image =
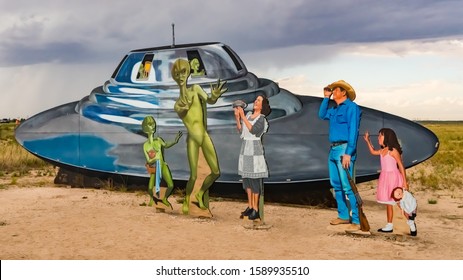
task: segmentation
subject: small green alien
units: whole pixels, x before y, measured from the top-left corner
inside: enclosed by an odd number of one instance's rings
[[[180,130],[173,142],[166,142],[160,137],[154,137],[154,133],[156,132],[156,120],[151,116],[146,116],[142,123],[142,131],[148,135],[148,140],[143,145],[143,149],[145,156],[147,169],[150,176],[148,192],[149,192],[150,198],[149,206],[153,206],[153,203],[157,203],[159,195],[161,178],[163,178],[167,184],[167,189],[162,202],[163,204],[172,209],[172,206],[168,200],[168,198],[171,194],[174,186],[170,169],[167,163],[165,162],[163,153],[165,149],[169,148],[178,143],[179,140],[183,133]],[[153,189],[156,185],[156,197],[154,196]]]

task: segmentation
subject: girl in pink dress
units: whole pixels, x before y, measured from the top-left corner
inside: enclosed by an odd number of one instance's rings
[[[385,232],[389,233],[393,232],[393,225],[392,221],[393,217],[393,205],[397,203],[391,198],[392,190],[397,187],[402,187],[406,190],[408,190],[408,186],[406,180],[406,175],[401,156],[402,150],[395,133],[391,128],[383,128],[379,130],[378,141],[381,148],[379,150],[375,150],[369,138],[369,132],[365,133],[364,138],[372,155],[380,155],[381,169],[379,177],[376,198],[377,196],[377,202],[386,205],[387,223],[385,227],[378,229],[379,232]]]

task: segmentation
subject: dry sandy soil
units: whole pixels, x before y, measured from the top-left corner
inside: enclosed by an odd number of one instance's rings
[[[329,221],[336,217],[336,210],[316,207],[296,207],[265,203],[265,229],[248,229],[253,222],[239,219],[239,214],[246,206],[244,201],[228,201],[212,197],[210,205],[213,218],[200,218],[201,211],[193,205],[191,215],[181,215],[181,204],[175,201],[182,197],[171,196],[174,209],[160,212],[153,207],[139,206],[149,201],[147,192],[118,192],[98,189],[61,187],[53,185],[53,177],[42,177],[39,185],[33,177],[18,178],[17,184],[25,187],[18,187],[4,181],[0,185],[7,186],[0,190],[0,260],[84,259],[101,260],[174,260],[178,259],[195,260],[244,260],[248,259],[265,260],[270,259],[293,260],[427,260],[431,259],[448,260],[463,260],[463,193],[440,193],[414,192],[419,204],[417,220],[418,236],[410,237],[405,221],[400,215],[396,215],[394,234],[377,233],[376,230],[385,224],[385,208],[375,202],[374,182],[359,184],[365,212],[371,226],[371,236],[346,235],[340,226],[330,226]],[[429,204],[430,199],[436,200],[437,204]]]

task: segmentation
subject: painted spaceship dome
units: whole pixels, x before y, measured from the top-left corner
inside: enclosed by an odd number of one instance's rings
[[[177,59],[184,59],[189,61],[191,70],[188,85],[198,84],[209,94],[211,84],[216,84],[218,80],[225,81],[227,90],[214,105],[208,105],[208,126],[234,125],[235,121],[233,116],[230,112],[236,100],[241,100],[251,106],[257,95],[261,94],[268,97],[272,105],[272,113],[268,119],[280,118],[294,113],[301,109],[301,102],[295,97],[284,90],[280,90],[276,83],[270,80],[256,77],[253,73],[247,71],[246,67],[237,54],[229,47],[222,43],[202,43],[196,44],[169,46],[134,50],[129,52],[121,61],[111,77],[105,84],[94,89],[90,95],[81,100],[76,109],[82,115],[98,122],[122,125],[132,130],[138,130],[141,122],[146,115],[154,115],[159,125],[171,127],[184,126],[174,110],[174,104],[179,95],[179,89],[171,74],[172,66]]]

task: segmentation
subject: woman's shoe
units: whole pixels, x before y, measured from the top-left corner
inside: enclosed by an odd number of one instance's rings
[[[249,216],[251,214],[252,210],[252,208],[247,207],[242,213],[241,211],[240,219],[242,219],[246,216]]]
[[[249,220],[254,220],[259,218],[259,213],[254,209],[252,209],[251,212],[248,217]]]
[[[248,215],[252,212],[252,208],[247,207],[242,213],[241,211],[241,215],[246,216],[250,216]]]

